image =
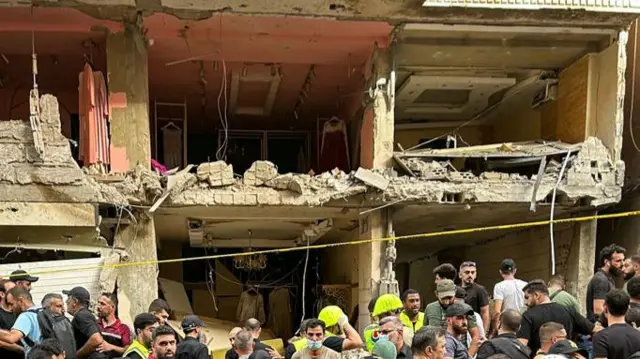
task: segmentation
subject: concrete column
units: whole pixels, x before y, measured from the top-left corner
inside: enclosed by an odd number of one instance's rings
[[[111,124],[112,168],[124,171],[134,169],[138,164],[150,169],[151,154],[148,82],[148,62],[146,42],[140,30],[139,18],[125,25],[126,32],[107,35],[107,58],[109,95],[112,108],[111,115]],[[147,310],[151,301],[158,297],[157,264],[144,265],[118,268],[117,279],[118,293],[120,300],[120,315],[132,317]],[[154,220],[145,213],[136,213],[139,222],[121,228],[115,235],[115,246],[126,248],[129,255],[128,262],[152,262],[157,260],[157,250]]]
[[[384,252],[385,244],[381,242],[373,242],[359,245],[358,250],[358,293],[359,315],[358,322],[360,332],[370,323],[370,314],[368,310],[369,303],[372,298],[379,295],[379,288],[381,276],[382,262]],[[373,212],[360,220],[359,225],[359,239],[372,239],[385,237],[386,212],[384,209],[379,211]]]
[[[117,282],[120,316],[124,318],[128,317],[132,320],[136,315],[147,311],[150,303],[158,297],[158,287],[157,280],[158,268],[157,264],[142,264],[142,265],[119,267],[117,271]],[[122,227],[115,235],[115,247],[126,248],[129,258],[125,263],[130,262],[155,263],[157,259],[156,238],[153,218],[142,212],[136,213],[138,223]]]
[[[119,163],[113,163],[113,167],[134,169],[138,163],[146,168],[150,167],[151,150],[149,110],[148,67],[148,58],[146,44],[146,40],[135,25],[127,25],[125,32],[108,35],[106,44],[107,52],[108,84],[110,100],[112,108],[110,121],[111,129],[112,162],[119,161]]]
[[[585,308],[587,289],[588,284],[594,272],[594,267],[596,255],[597,220],[590,220],[592,221],[580,222],[574,225],[574,235],[571,244],[570,254],[566,266],[566,272],[567,290],[576,297],[581,306],[581,310],[582,314],[586,314],[586,308]]]
[[[372,95],[365,109],[360,136],[360,164],[363,168],[374,169],[392,168],[392,162],[394,134],[393,91],[390,81],[389,51],[385,49],[376,49],[369,62],[366,71],[368,79],[366,90]],[[384,291],[394,288],[395,278],[383,278],[383,273],[393,277],[393,272],[385,271],[386,263],[387,244],[379,241],[360,245],[358,249],[358,274],[359,284],[358,293],[359,315],[359,329],[361,330],[370,323],[369,303],[372,298],[379,295],[381,279],[384,279]],[[392,232],[391,214],[387,208],[370,213],[359,221],[359,239],[372,239],[388,237]]]

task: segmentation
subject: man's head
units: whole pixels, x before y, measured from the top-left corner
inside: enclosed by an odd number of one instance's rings
[[[630,307],[625,315],[625,322],[630,325],[634,325],[638,328],[640,328],[640,309],[636,307]]]
[[[79,311],[84,308],[88,308],[90,303],[90,293],[83,287],[75,287],[70,290],[63,290],[62,293],[68,296],[66,303],[68,312],[71,314],[74,315]]]
[[[246,320],[244,328],[249,331],[252,335],[254,339],[258,339],[260,337],[261,329],[261,322],[254,318],[249,318],[251,319]]]
[[[397,295],[391,294],[384,294],[379,296],[376,300],[373,311],[372,316],[380,320],[388,316],[395,316],[399,315],[402,310],[404,306],[402,301]]]
[[[632,277],[627,283],[627,291],[630,296],[632,300],[639,301],[640,301],[640,278],[638,277]]]
[[[30,291],[33,283],[38,281],[39,277],[32,276],[27,272],[23,270],[16,270],[11,273],[10,277],[10,281],[14,282],[17,286],[22,287]]]
[[[433,272],[435,279],[436,285],[440,280],[447,279],[454,281],[457,275],[457,270],[452,264],[448,263],[444,263],[434,268]]]
[[[252,334],[248,331],[243,329],[236,334],[235,343],[235,350],[241,359],[244,359],[251,355],[254,349],[254,340]]]
[[[500,274],[504,277],[502,278],[506,277],[515,276],[517,270],[515,261],[514,260],[510,258],[506,258],[501,262],[500,267]]]
[[[44,296],[41,303],[42,307],[54,313],[60,314],[64,314],[65,310],[65,306],[64,301],[62,295],[55,293],[49,293]]]
[[[237,333],[244,329],[240,327],[235,327],[233,328],[232,328],[228,335],[229,341],[233,349],[235,346],[235,340]]]
[[[640,255],[635,255],[630,256],[624,260],[623,264],[623,268],[624,280],[628,280],[632,278],[637,274],[640,274]]]
[[[447,308],[449,306],[454,303],[455,299],[456,287],[452,280],[446,279],[441,280],[437,283],[436,290],[436,296],[440,304],[443,308]]]
[[[419,292],[413,289],[407,289],[402,295],[401,299],[403,303],[405,313],[410,316],[413,317],[419,313],[421,304],[421,300]]]
[[[605,314],[615,317],[622,317],[626,314],[629,307],[630,301],[630,296],[624,290],[620,289],[615,289],[606,294],[605,300],[605,304],[604,309]]]
[[[445,332],[443,329],[431,326],[422,326],[415,334],[412,340],[411,350],[414,357],[418,356],[427,359],[443,359],[445,354]]]
[[[549,281],[548,286],[550,288],[552,287],[564,290],[566,285],[565,279],[563,275],[558,274],[554,274]]]
[[[452,335],[456,336],[465,335],[468,331],[468,316],[475,315],[473,310],[468,304],[462,304],[456,303],[449,306],[446,310],[445,314],[447,322],[447,329]]]
[[[457,286],[456,285],[455,294],[455,298],[454,302],[457,303],[465,303],[465,301],[467,294],[466,290],[464,288]]]
[[[517,311],[512,309],[507,309],[500,314],[499,319],[498,329],[500,333],[515,333],[519,330],[521,323],[522,318],[521,313]]]
[[[7,306],[6,299],[6,295],[9,290],[14,287],[15,287],[15,283],[11,281],[2,279],[4,280],[0,280],[0,300],[3,304],[3,305]],[[7,308],[5,309],[9,309],[11,308]]]
[[[154,314],[158,318],[160,325],[165,325],[170,316],[171,310],[168,304],[165,300],[159,298],[152,301],[149,307],[148,312]]]
[[[100,318],[105,320],[111,318],[112,316],[115,317],[116,311],[118,304],[117,296],[113,293],[104,292],[106,293],[102,293],[98,299],[97,311]]]
[[[549,322],[542,324],[539,330],[539,335],[540,339],[541,347],[544,353],[548,353],[549,348],[554,344],[559,341],[567,338],[567,333],[563,325],[555,322]]]
[[[622,275],[622,272],[626,249],[620,246],[615,244],[610,245],[605,247],[600,251],[600,264],[602,269],[609,272],[612,275],[616,277]]]
[[[391,342],[387,340],[378,340],[374,345],[372,352],[373,356],[380,359],[397,359],[397,349],[395,345]]]
[[[318,319],[310,319],[306,325],[305,336],[307,340],[308,347],[313,350],[318,350],[322,345],[324,338],[325,334],[325,326],[324,322]]]
[[[183,318],[181,325],[182,329],[186,336],[188,336],[196,338],[201,339],[203,334],[202,331],[203,323],[199,317],[195,315],[188,315]]]
[[[471,261],[466,261],[461,264],[459,274],[461,281],[463,286],[468,286],[474,283],[476,279],[477,273],[476,263]]]
[[[523,287],[524,296],[527,307],[531,308],[543,303],[548,300],[549,293],[548,288],[546,284],[543,280],[533,280]]]
[[[562,355],[568,358],[581,359],[585,359],[589,357],[588,352],[584,349],[579,348],[577,344],[572,341],[567,339],[563,339],[552,345],[549,350],[547,354],[555,354]]]
[[[40,343],[36,344],[31,350],[27,356],[27,359],[66,359],[66,354],[64,350],[59,341],[50,338],[44,340]]]
[[[172,328],[166,325],[162,325],[157,327],[153,330],[152,339],[152,349],[155,359],[170,359],[175,358],[177,342],[176,334]]]
[[[6,299],[8,305],[14,313],[18,314],[22,313],[26,311],[33,306],[33,302],[32,297],[28,290],[23,287],[17,286],[8,291]]]
[[[134,318],[134,328],[137,340],[148,348],[151,348],[153,334],[153,330],[159,326],[157,318],[153,314],[149,313],[141,313]]]
[[[383,319],[379,323],[380,328],[379,330],[383,335],[387,335],[389,340],[395,345],[398,350],[400,350],[404,344],[403,334],[404,330],[404,326],[398,317],[388,317]]]

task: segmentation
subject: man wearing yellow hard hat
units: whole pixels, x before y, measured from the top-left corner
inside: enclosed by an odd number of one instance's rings
[[[372,352],[376,343],[381,337],[380,329],[378,322],[382,319],[391,316],[398,316],[404,306],[401,300],[397,295],[391,294],[384,294],[376,298],[372,313],[372,319],[374,322],[365,328],[363,333],[365,342],[366,349],[368,352]],[[404,339],[406,343],[411,343],[412,335],[411,330],[406,330],[406,336]]]

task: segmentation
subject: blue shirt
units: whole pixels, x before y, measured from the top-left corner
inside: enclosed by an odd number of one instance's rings
[[[24,336],[29,338],[34,344],[38,344],[42,341],[42,337],[40,329],[38,322],[37,313],[26,311],[18,316],[11,330],[17,330],[21,332]],[[26,357],[29,352],[32,348],[25,342],[24,337],[21,341],[23,345]],[[34,306],[28,309],[31,310],[36,310],[41,308],[38,306]]]

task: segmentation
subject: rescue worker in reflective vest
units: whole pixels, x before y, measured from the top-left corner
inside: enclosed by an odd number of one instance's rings
[[[378,322],[382,319],[389,316],[398,316],[400,312],[404,307],[402,302],[398,296],[391,294],[383,294],[377,298],[373,307],[372,318],[374,322],[366,327],[363,332],[365,343],[365,348],[367,352],[372,352],[375,344],[380,336],[379,327]]]
[[[416,290],[412,289],[407,289],[402,295],[401,299],[402,299],[404,310],[400,313],[399,318],[402,322],[404,326],[410,328],[414,335],[424,324],[424,312],[420,311],[421,304],[421,300],[420,295]]]
[[[136,334],[136,338],[132,342],[123,354],[123,357],[135,359],[148,359],[149,357],[152,341],[152,334],[154,329],[159,326],[158,319],[152,313],[143,313],[136,316],[134,320],[134,329]]]

